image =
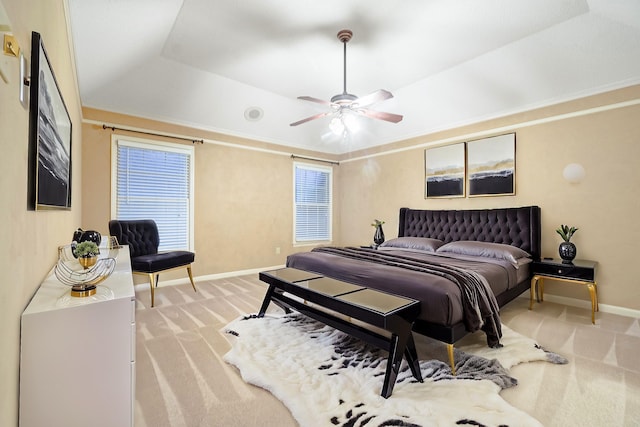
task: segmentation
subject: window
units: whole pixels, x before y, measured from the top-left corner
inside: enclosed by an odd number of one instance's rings
[[[299,163],[294,163],[294,243],[317,241],[331,241],[332,186],[332,168],[322,167]]]
[[[112,148],[112,217],[123,220],[140,219],[153,219],[158,227],[160,238],[159,251],[174,250],[193,250],[193,147],[166,143],[115,139]]]

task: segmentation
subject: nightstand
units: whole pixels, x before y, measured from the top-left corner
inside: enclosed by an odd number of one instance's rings
[[[586,260],[575,260],[571,263],[564,263],[558,259],[542,259],[531,264],[532,274],[530,294],[530,311],[533,307],[535,293],[539,302],[543,300],[545,278],[577,284],[587,285],[591,297],[592,315],[592,323],[595,324],[595,312],[599,310],[597,296],[597,286],[595,278],[597,262]]]

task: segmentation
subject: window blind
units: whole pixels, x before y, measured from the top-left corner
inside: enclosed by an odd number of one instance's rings
[[[294,201],[295,242],[322,241],[331,241],[331,216],[332,206],[331,193],[332,169],[297,163],[294,166],[294,190],[295,194]]]
[[[159,251],[176,250],[190,250],[190,232],[191,181],[191,150],[124,141],[117,141],[116,218],[124,220],[141,219],[153,219],[158,227],[160,238]]]

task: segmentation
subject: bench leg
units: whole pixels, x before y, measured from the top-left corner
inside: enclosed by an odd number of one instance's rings
[[[400,337],[393,333],[390,342],[389,354],[388,358],[385,376],[381,393],[382,397],[387,398],[391,395],[395,384],[404,352],[404,348],[401,351],[399,347],[404,347],[406,342],[400,343]]]
[[[390,340],[389,353],[384,381],[381,394],[383,398],[388,398],[392,393],[400,368],[403,356],[407,356],[407,361],[413,375],[418,381],[423,382],[419,365],[416,349],[411,330],[411,324],[407,323],[406,327],[399,334],[393,333]]]
[[[405,352],[405,357],[413,375],[419,382],[423,382],[418,358],[414,340],[413,335],[410,331]]]
[[[258,317],[263,317],[271,301],[272,296],[275,291],[275,285],[271,284],[270,284],[268,289],[263,300],[261,307],[258,313]]]

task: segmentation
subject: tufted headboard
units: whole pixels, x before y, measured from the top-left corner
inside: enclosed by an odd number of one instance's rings
[[[400,208],[398,237],[427,237],[441,240],[446,243],[461,240],[469,240],[507,244],[521,248],[531,254],[534,260],[539,260],[541,255],[541,233],[540,210],[539,206],[529,206],[525,207],[472,210],[418,210],[407,208]]]

